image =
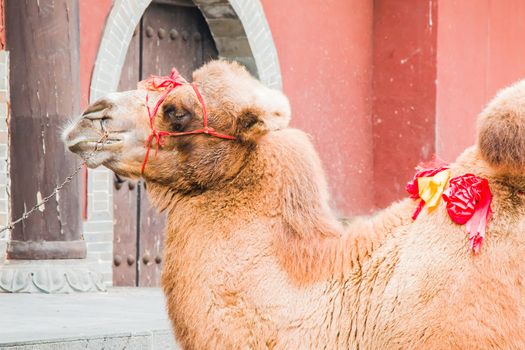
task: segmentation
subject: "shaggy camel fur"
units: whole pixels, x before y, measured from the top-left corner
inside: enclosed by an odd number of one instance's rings
[[[233,141],[201,135],[163,138],[157,156],[150,157],[143,177],[157,206],[168,213],[162,286],[166,295],[168,311],[178,341],[186,349],[525,349],[525,263],[520,262],[525,253],[524,217],[525,165],[525,82],[501,92],[481,115],[478,144],[466,150],[451,167],[452,176],[473,173],[489,179],[493,195],[493,214],[482,251],[476,255],[469,252],[465,227],[452,223],[442,203],[433,211],[423,210],[416,222],[410,219],[416,205],[412,200],[401,201],[369,218],[355,218],[344,228],[329,210],[327,186],[319,159],[307,135],[287,126],[290,116],[288,102],[281,93],[264,87],[237,64],[215,61],[194,72],[193,78],[206,101],[211,126],[222,133],[237,136]],[[139,177],[145,153],[144,143],[150,132],[143,89],[110,95],[95,103],[65,131],[65,141],[71,150],[86,158],[105,129],[109,134],[109,143],[87,162],[92,167],[104,165],[123,176]],[[162,104],[155,121],[156,129],[171,131],[191,131],[202,127],[202,108],[191,86],[185,85],[174,89]],[[160,94],[150,92],[150,105]]]

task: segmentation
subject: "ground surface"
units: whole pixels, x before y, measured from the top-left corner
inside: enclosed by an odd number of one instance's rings
[[[18,350],[87,349],[176,349],[166,312],[162,292],[156,288],[112,288],[106,293],[48,294],[0,294],[0,349]]]

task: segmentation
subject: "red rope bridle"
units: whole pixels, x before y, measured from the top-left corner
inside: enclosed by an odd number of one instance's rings
[[[234,136],[218,133],[213,128],[208,126],[208,118],[206,106],[203,98],[195,83],[189,84],[178,72],[174,67],[169,76],[153,76],[138,83],[138,87],[151,91],[163,92],[152,111],[149,106],[149,95],[146,95],[146,103],[150,124],[151,132],[146,141],[146,153],[141,170],[141,174],[143,174],[148,160],[152,141],[156,140],[155,157],[161,144],[161,138],[164,136],[180,136],[200,134],[205,134],[219,138],[233,140],[237,139]],[[159,108],[171,91],[180,86],[190,84],[191,85],[201,105],[203,116],[203,128],[186,132],[170,132],[157,130],[154,125],[154,120]]]

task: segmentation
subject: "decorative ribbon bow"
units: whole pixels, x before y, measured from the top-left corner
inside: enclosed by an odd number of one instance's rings
[[[406,189],[412,199],[421,199],[417,208],[412,217],[413,221],[416,219],[425,205],[430,209],[435,208],[438,204],[445,187],[450,176],[450,170],[448,170],[448,166],[442,166],[438,168],[422,169],[417,172],[414,177],[413,180],[406,185]]]
[[[466,228],[469,235],[469,246],[475,253],[479,253],[482,244],[484,240],[488,221],[492,213],[491,206],[492,196],[487,179],[480,178],[472,174],[467,174],[450,179],[450,186],[443,194],[443,198],[447,204],[447,211],[452,220],[459,224],[466,224]]]
[[[175,68],[172,68],[170,76],[152,76],[138,83],[138,88],[150,91],[165,92],[160,96],[152,111],[149,106],[149,94],[146,95],[146,103],[150,124],[151,132],[147,139],[146,144],[147,149],[140,173],[143,174],[148,160],[152,141],[156,140],[155,156],[157,155],[159,146],[161,143],[161,137],[166,136],[179,136],[199,134],[205,134],[223,139],[236,140],[234,136],[227,135],[216,132],[213,128],[208,126],[208,118],[205,103],[203,98],[195,83],[189,84],[180,74]],[[191,85],[201,105],[203,116],[203,128],[192,131],[184,132],[177,132],[157,131],[154,125],[154,120],[159,108],[171,91],[180,86],[190,84]]]
[[[467,174],[455,177],[449,180],[451,173],[447,166],[430,169],[424,169],[417,172],[412,181],[407,184],[406,189],[412,199],[421,199],[418,207],[412,217],[415,221],[425,204],[430,209],[435,208],[439,203],[441,196],[447,204],[447,211],[452,220],[456,223],[462,225],[466,224],[466,228],[469,239],[469,248],[475,253],[479,253],[482,244],[485,237],[487,224],[492,212],[491,207],[492,196],[487,179],[480,178],[472,174]],[[449,187],[445,190],[448,182]]]
[[[442,171],[431,177],[422,177],[418,178],[419,195],[429,209],[435,208],[439,203],[440,198],[444,191],[446,185],[450,176],[450,170],[447,169]]]

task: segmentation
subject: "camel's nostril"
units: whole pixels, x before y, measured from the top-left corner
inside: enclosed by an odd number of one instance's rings
[[[105,116],[100,119],[100,126],[103,131],[107,131],[108,130],[109,122],[112,118],[107,116]]]
[[[82,117],[87,120],[94,121],[100,120],[100,121],[108,119],[112,119],[105,114],[106,109],[103,110],[95,112],[92,112],[88,114],[83,114]]]
[[[106,100],[99,100],[87,108],[82,115],[82,117],[86,118],[91,120],[102,119],[106,117],[103,112],[113,107],[112,103]]]

